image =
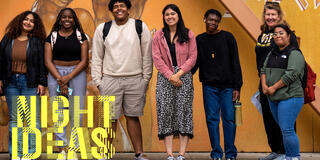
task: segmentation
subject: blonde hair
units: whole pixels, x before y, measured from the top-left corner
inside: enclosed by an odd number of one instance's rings
[[[278,23],[279,24],[283,24],[288,25],[288,23],[283,19],[284,15],[279,3],[275,2],[269,3],[267,2],[264,7],[262,17],[263,22],[264,22],[261,26],[260,28],[262,32],[264,32],[268,30],[268,25],[266,23],[265,18],[265,14],[267,9],[276,10],[280,19]]]

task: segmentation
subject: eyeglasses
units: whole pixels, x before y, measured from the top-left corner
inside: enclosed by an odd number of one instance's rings
[[[278,2],[268,1],[264,4],[267,6],[268,5],[279,6],[281,4]]]
[[[285,34],[286,33],[281,31],[279,32],[275,32],[273,33],[273,37],[276,37],[281,36]]]

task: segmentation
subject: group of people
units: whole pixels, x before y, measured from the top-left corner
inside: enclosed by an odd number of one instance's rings
[[[143,152],[141,125],[139,119],[143,114],[146,93],[153,69],[153,64],[158,71],[156,89],[156,105],[159,139],[163,140],[169,160],[184,160],[186,149],[189,139],[193,138],[193,98],[194,94],[193,75],[199,68],[199,76],[202,86],[205,113],[212,150],[210,155],[213,160],[221,160],[223,156],[223,151],[220,145],[220,134],[219,130],[220,114],[223,126],[225,159],[230,160],[235,160],[237,156],[237,149],[234,143],[236,132],[234,102],[240,98],[240,92],[242,85],[242,75],[236,40],[230,32],[218,29],[219,24],[222,19],[221,13],[214,9],[208,9],[204,15],[206,31],[196,37],[192,31],[185,26],[180,10],[177,5],[171,4],[165,6],[162,12],[163,18],[163,28],[157,31],[153,38],[146,24],[140,20],[129,18],[130,0],[111,0],[108,7],[114,18],[112,21],[100,24],[95,31],[92,43],[92,56],[91,75],[101,94],[115,96],[114,110],[112,116],[112,130],[116,130],[117,119],[124,115],[126,119],[127,128],[135,153],[134,160],[148,160],[147,156]],[[86,93],[86,69],[88,62],[88,40],[74,11],[70,8],[65,8],[60,11],[50,33],[47,37],[42,21],[36,13],[28,11],[21,13],[10,22],[6,29],[6,33],[1,42],[0,51],[0,87],[0,92],[5,94],[10,112],[9,143],[9,152],[11,157],[12,151],[11,127],[17,127],[17,95],[27,95],[27,102],[31,102],[28,96],[45,94],[45,87],[48,87],[50,96],[62,95],[68,97],[73,104],[74,96],[80,96],[80,108],[84,107],[84,97]],[[256,47],[257,67],[261,81],[259,89],[261,93],[260,99],[263,110],[263,117],[268,140],[272,153],[260,160],[282,159],[291,160],[300,159],[299,150],[299,141],[294,129],[295,121],[303,105],[303,89],[301,85],[305,62],[294,34],[283,19],[283,13],[278,2],[268,2],[264,5],[262,32],[258,39]],[[63,147],[68,145],[65,132],[56,134],[56,139],[64,142],[59,151],[65,158],[66,153]],[[173,138],[179,138],[180,144],[179,155],[175,158],[172,150]],[[18,159],[23,156],[22,151],[22,130],[18,131]],[[29,153],[33,153],[35,146],[35,137],[29,137]],[[37,107],[37,126],[40,130],[40,107]],[[70,116],[72,126],[74,116]],[[71,106],[70,113],[74,112]]]

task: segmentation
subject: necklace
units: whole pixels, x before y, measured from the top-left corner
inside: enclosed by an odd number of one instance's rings
[[[66,32],[60,31],[60,35],[66,39],[67,39],[72,35],[73,31],[73,30],[70,32]]]

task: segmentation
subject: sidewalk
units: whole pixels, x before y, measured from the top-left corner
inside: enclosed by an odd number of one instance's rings
[[[268,153],[238,153],[238,160],[256,160],[261,157],[264,157],[268,155]],[[210,160],[210,153],[206,152],[202,153],[186,153],[185,157],[186,159],[187,160]],[[320,160],[320,153],[301,153],[301,160]],[[146,154],[150,160],[166,160],[167,157],[165,153],[146,153]],[[133,160],[133,153],[116,153],[115,157],[113,158],[116,160]],[[174,155],[177,156],[177,154]]]
[[[238,156],[238,160],[256,160],[261,157],[268,155],[268,153],[239,153]],[[210,153],[206,152],[202,153],[197,153],[187,153],[185,157],[186,159],[187,160],[210,160]],[[133,160],[133,153],[116,153],[112,160]],[[320,153],[301,153],[301,160],[320,160]],[[167,157],[165,153],[146,153],[146,154],[150,160],[166,160]],[[9,155],[4,153],[0,154],[0,160],[9,160]],[[44,153],[41,157],[45,157]],[[45,158],[41,158],[44,160],[45,160]]]

